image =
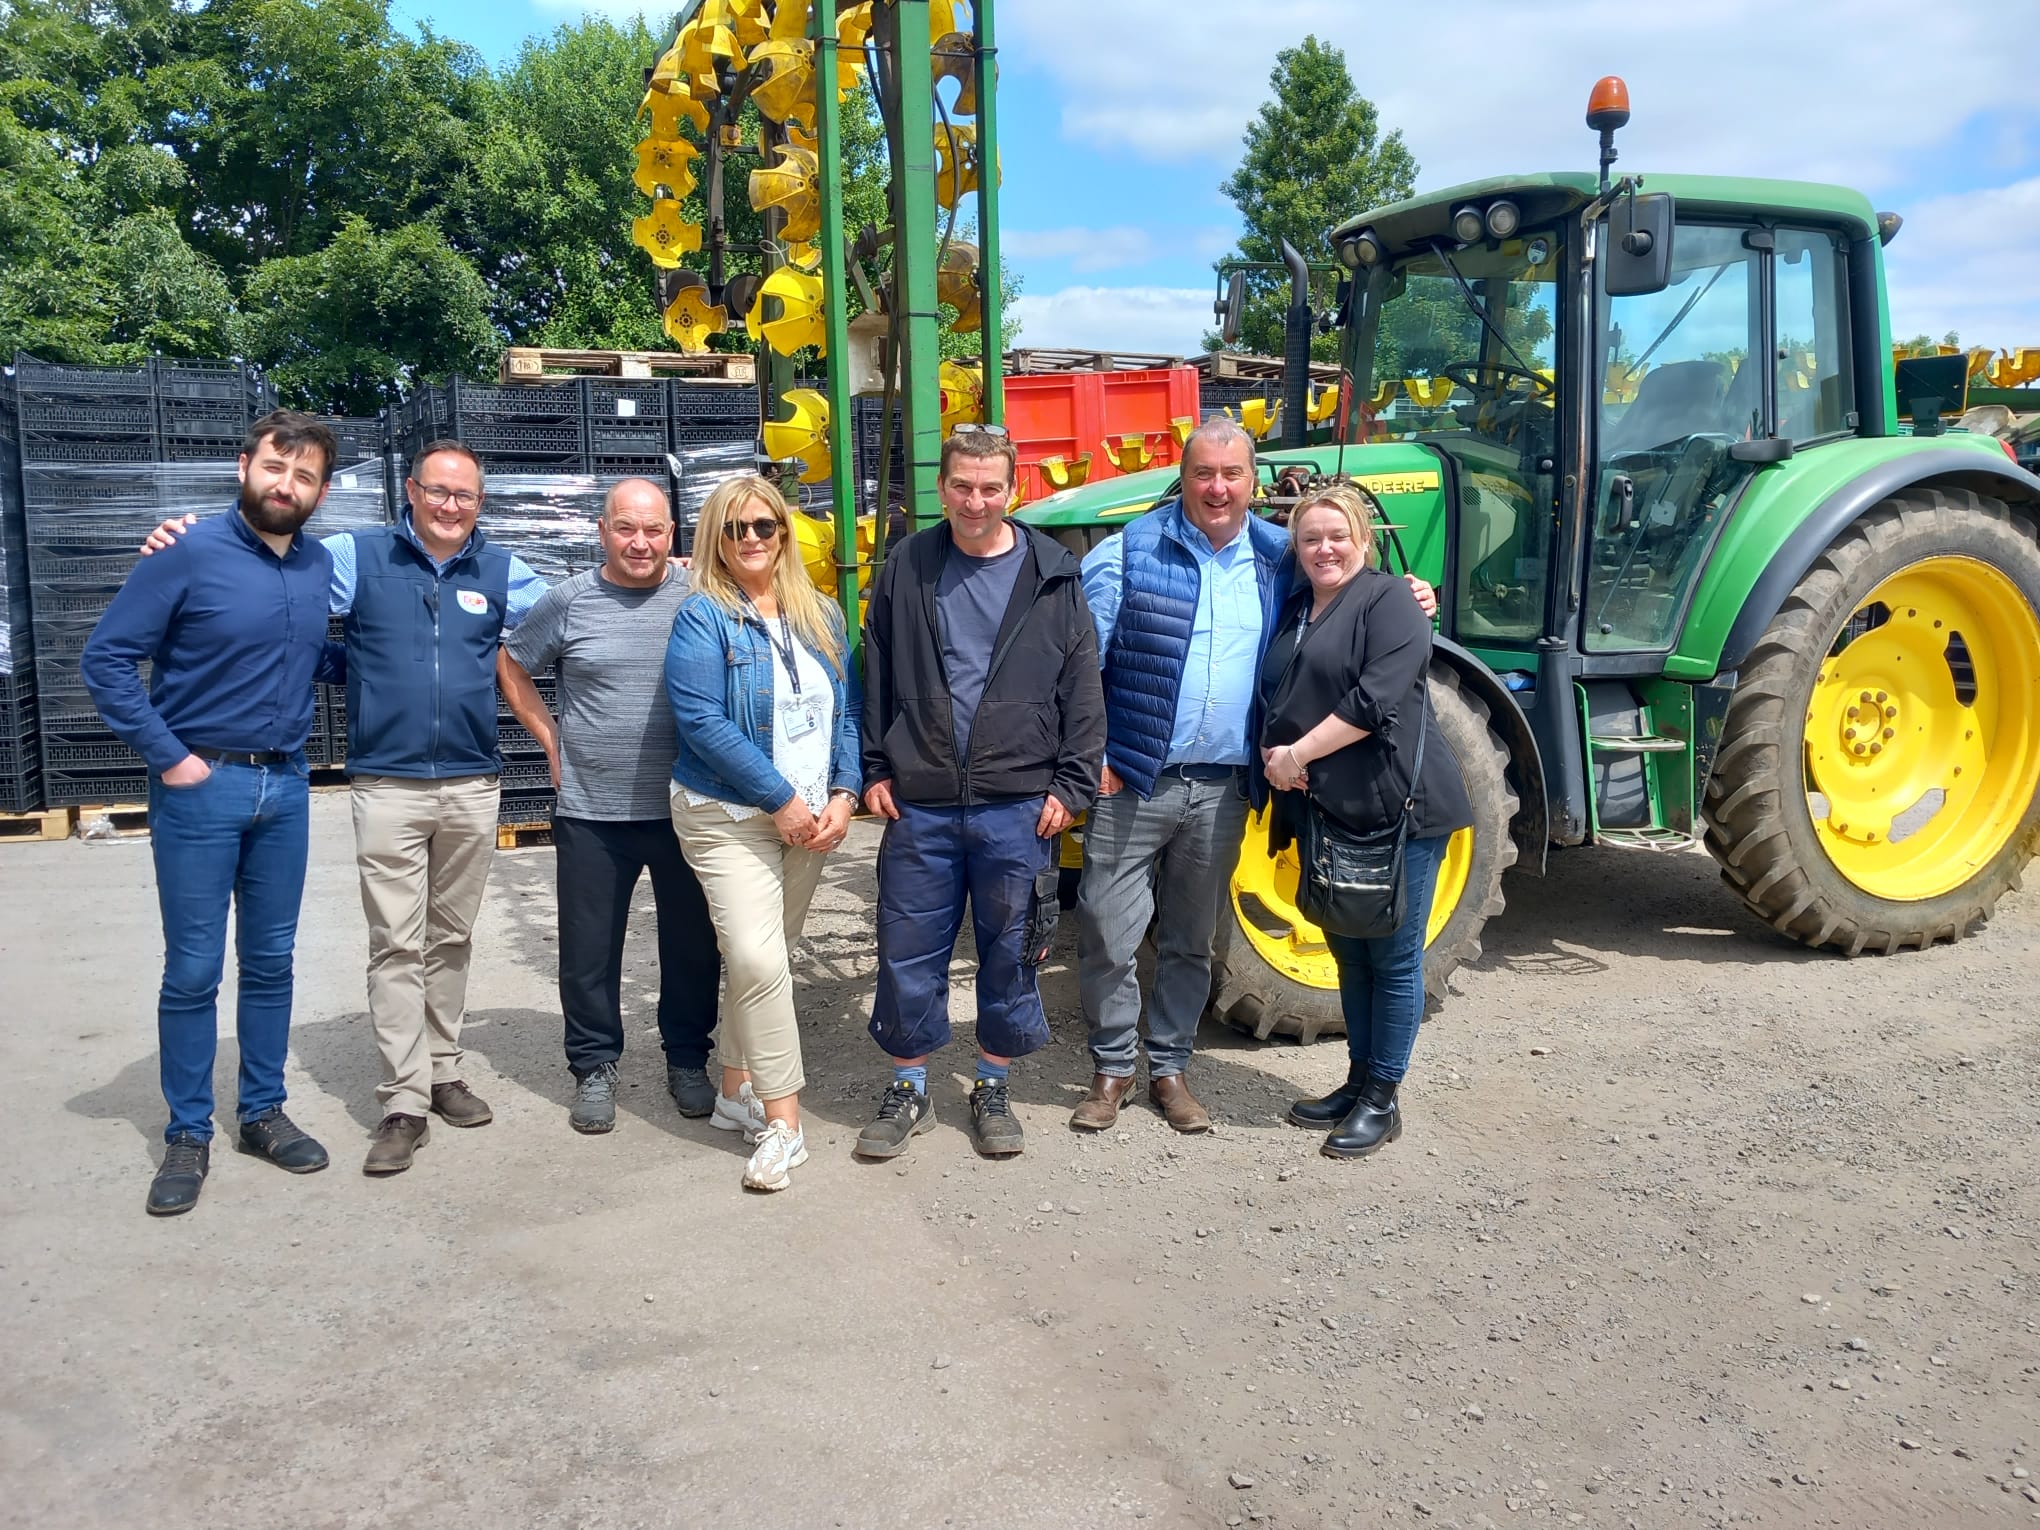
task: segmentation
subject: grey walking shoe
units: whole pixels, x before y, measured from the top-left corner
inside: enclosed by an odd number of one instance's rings
[[[147,1196],[146,1209],[153,1216],[182,1215],[196,1205],[209,1168],[209,1143],[195,1135],[181,1134],[168,1140],[163,1161],[152,1182]]]
[[[570,1115],[570,1123],[574,1130],[586,1134],[599,1134],[611,1131],[615,1123],[615,1104],[617,1069],[615,1063],[605,1063],[578,1077],[576,1097]]]
[[[932,1129],[936,1122],[931,1097],[909,1084],[897,1080],[887,1086],[876,1117],[861,1130],[853,1151],[860,1158],[882,1160],[896,1156],[905,1150],[914,1136]]]
[[[1006,1082],[980,1078],[971,1092],[972,1140],[978,1152],[987,1157],[1017,1156],[1024,1148],[1022,1126],[1011,1111]]]
[[[707,1117],[712,1112],[718,1090],[710,1081],[706,1068],[684,1068],[669,1065],[667,1069],[668,1087],[681,1116],[691,1118]]]

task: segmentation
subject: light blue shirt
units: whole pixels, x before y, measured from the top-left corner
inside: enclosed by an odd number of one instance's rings
[[[1256,561],[1245,527],[1222,548],[1213,549],[1205,535],[1177,510],[1176,528],[1199,569],[1199,586],[1192,632],[1181,678],[1167,764],[1247,765],[1248,759],[1247,723],[1258,677],[1264,622]],[[1123,591],[1124,538],[1112,535],[1092,550],[1082,562],[1082,584],[1096,627],[1101,658],[1109,652]]]
[[[331,556],[332,568],[330,611],[332,615],[345,615],[351,610],[357,582],[357,557],[353,532],[337,532],[322,539],[322,544]],[[548,587],[546,581],[519,558],[511,555],[504,625],[505,630],[516,627],[537,603]],[[435,570],[442,571],[451,560],[433,559]]]

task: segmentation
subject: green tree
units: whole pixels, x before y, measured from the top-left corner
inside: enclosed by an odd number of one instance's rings
[[[499,337],[489,318],[487,288],[472,267],[431,224],[416,223],[387,234],[377,232],[362,218],[351,216],[324,250],[265,262],[248,284],[244,305],[247,356],[266,368],[285,403],[343,414],[369,415],[427,379],[488,368]]]
[[[1245,228],[1235,249],[1222,259],[1277,263],[1281,240],[1285,238],[1311,262],[1333,259],[1324,234],[1343,219],[1410,194],[1418,171],[1399,130],[1382,135],[1376,108],[1358,92],[1341,50],[1308,35],[1299,46],[1280,51],[1270,76],[1271,95],[1245,130],[1242,160],[1220,188],[1238,209]],[[1238,349],[1280,356],[1290,282],[1283,273],[1251,273]],[[1314,359],[1336,359],[1337,336],[1318,336],[1313,342]],[[1205,345],[1218,346],[1218,337],[1207,335]]]

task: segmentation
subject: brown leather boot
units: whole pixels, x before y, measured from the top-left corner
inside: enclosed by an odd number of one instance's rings
[[[1132,1089],[1135,1080],[1130,1076],[1119,1077],[1098,1073],[1093,1076],[1087,1097],[1074,1109],[1070,1122],[1072,1128],[1087,1131],[1103,1131],[1115,1125],[1124,1098]]]
[[[433,1085],[429,1107],[451,1125],[466,1128],[477,1127],[490,1123],[494,1118],[491,1110],[461,1079]]]
[[[428,1140],[427,1120],[423,1117],[394,1112],[385,1117],[378,1127],[363,1165],[363,1173],[370,1175],[387,1175],[405,1171],[411,1166],[414,1150]]]
[[[1183,1075],[1178,1074],[1150,1078],[1149,1100],[1164,1116],[1172,1128],[1181,1133],[1201,1133],[1209,1130],[1213,1123],[1208,1111],[1191,1093]]]

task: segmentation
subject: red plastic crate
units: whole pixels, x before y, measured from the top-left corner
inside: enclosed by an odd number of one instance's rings
[[[1174,464],[1180,454],[1171,425],[1176,418],[1198,418],[1198,376],[1194,368],[1186,367],[1132,371],[1028,374],[1005,378],[1006,416],[1018,452],[1020,490],[1023,501],[1033,501],[1051,491],[1038,470],[1043,458],[1060,455],[1073,462],[1084,453],[1091,453],[1090,483],[1121,475],[1106,447],[1107,439],[1139,434],[1152,456],[1150,467]]]

